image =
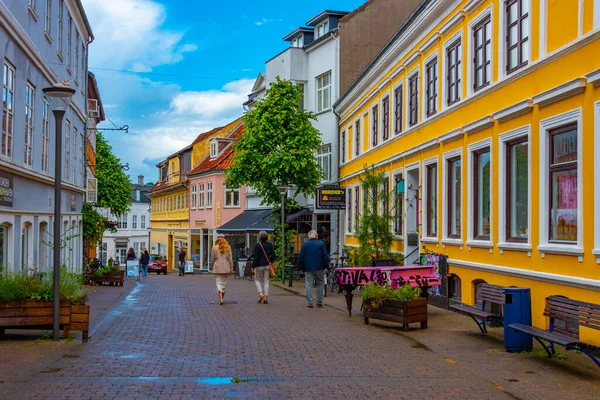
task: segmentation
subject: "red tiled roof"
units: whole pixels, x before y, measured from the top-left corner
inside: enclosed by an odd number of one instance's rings
[[[172,183],[163,182],[159,182],[154,185],[153,187],[148,190],[148,193],[151,194],[161,191],[177,187],[178,186],[182,186],[187,182],[187,178],[185,175],[180,181]]]
[[[228,146],[217,158],[213,159],[207,157],[188,173],[187,176],[215,170],[226,170],[232,163],[234,154],[233,149],[233,145],[244,131],[244,125],[240,123],[240,126],[230,135],[226,138],[233,140]]]
[[[218,128],[214,128],[209,131],[199,134],[195,140],[193,141],[192,145],[198,143],[215,133],[223,128],[224,127],[216,127]]]

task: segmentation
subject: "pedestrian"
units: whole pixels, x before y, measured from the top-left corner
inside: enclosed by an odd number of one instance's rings
[[[146,248],[142,248],[142,254],[140,258],[140,263],[142,267],[142,272],[144,277],[147,277],[148,273],[148,266],[150,258],[149,254]]]
[[[135,252],[133,248],[129,248],[127,255],[126,261],[131,260],[137,260],[137,258]]]
[[[326,268],[329,266],[329,256],[324,243],[318,239],[317,231],[311,230],[308,234],[309,240],[304,243],[298,258],[297,266],[300,271],[304,271],[305,276],[307,307],[313,308],[313,304],[312,289],[316,281],[317,293],[317,307],[323,307],[324,287],[324,276]]]
[[[178,255],[179,267],[179,276],[185,276],[185,263],[187,254],[184,249],[185,248],[181,247]]]
[[[211,264],[213,268],[213,274],[215,275],[217,288],[220,301],[220,305],[223,305],[224,297],[229,277],[233,272],[233,267],[234,267],[231,248],[224,236],[224,235],[219,234],[211,251]]]
[[[275,256],[274,247],[272,243],[268,241],[268,235],[265,231],[261,231],[258,236],[259,241],[255,244],[253,258],[253,266],[252,271],[255,276],[255,281],[256,287],[259,293],[258,303],[268,304],[268,299],[270,276],[270,269],[269,264],[275,260]]]

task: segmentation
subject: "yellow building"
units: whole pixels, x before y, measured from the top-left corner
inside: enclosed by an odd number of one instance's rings
[[[191,243],[190,218],[189,204],[190,200],[187,173],[208,155],[210,150],[210,139],[224,137],[236,126],[241,122],[241,118],[223,127],[216,128],[197,136],[193,143],[181,150],[171,155],[157,165],[159,180],[148,194],[151,199],[151,226],[150,233],[151,253],[164,255],[167,259],[168,271],[172,271],[177,265],[175,261],[180,248],[185,248],[189,258],[191,254],[189,244]]]
[[[543,313],[546,296],[557,295],[600,304],[600,147],[600,1],[500,0],[425,0],[377,56],[334,105],[340,117],[340,183],[347,188],[348,205],[344,225],[346,246],[357,246],[354,226],[363,196],[358,184],[364,166],[372,166],[388,175],[388,185],[397,199],[390,205],[396,237],[393,250],[407,257],[407,265],[425,248],[448,256],[450,296],[473,305],[480,282],[531,288],[533,324],[546,329],[548,322]],[[600,334],[581,328],[580,339],[600,346]],[[418,232],[417,245],[408,245],[408,232]]]

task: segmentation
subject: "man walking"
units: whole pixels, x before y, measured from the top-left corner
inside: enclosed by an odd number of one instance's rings
[[[312,291],[313,285],[316,281],[317,293],[317,307],[323,307],[324,287],[324,276],[325,270],[329,265],[329,257],[324,243],[319,239],[316,230],[311,230],[308,234],[309,240],[303,244],[298,260],[297,266],[300,271],[304,271],[305,275],[306,291],[307,307],[313,308],[313,302]]]
[[[187,254],[184,249],[185,248],[180,248],[179,255],[178,253],[179,269],[179,275],[181,276],[185,276],[185,263]]]

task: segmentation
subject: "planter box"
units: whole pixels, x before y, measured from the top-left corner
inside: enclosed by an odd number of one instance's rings
[[[53,302],[30,300],[20,300],[22,301],[0,302],[0,335],[5,333],[5,329],[22,329],[51,330],[53,327]],[[88,338],[89,324],[89,306],[72,306],[69,301],[61,301],[59,315],[59,326],[63,333],[64,338],[68,338],[71,330],[83,331],[83,341],[86,342]]]
[[[371,303],[363,302],[363,311],[364,323],[368,325],[370,318],[400,323],[405,331],[409,331],[409,324],[414,323],[420,323],[421,329],[427,329],[427,298],[419,299],[405,302],[401,301],[384,301],[380,307],[376,309],[372,307]]]
[[[101,285],[104,284],[112,285],[123,286],[125,274],[125,271],[112,272],[108,273],[101,277],[98,277],[94,271],[90,271],[84,275],[84,282],[91,284]]]

